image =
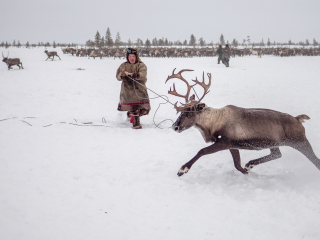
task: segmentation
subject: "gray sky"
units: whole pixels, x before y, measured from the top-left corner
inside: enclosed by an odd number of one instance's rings
[[[92,0],[88,1],[78,0],[17,0],[13,1],[1,1],[0,42],[18,40],[22,43],[29,41],[29,43],[48,42],[73,43],[84,43],[89,39],[93,40],[97,30],[103,37],[109,26],[114,40],[118,31],[122,41],[126,41],[130,38],[133,42],[138,38],[143,40],[164,37],[171,41],[190,41],[190,35],[194,34],[197,40],[202,36],[207,43],[218,42],[221,34],[231,42],[234,38],[241,42],[249,36],[253,42],[260,42],[263,37],[265,44],[268,38],[273,42],[286,42],[290,39],[295,42],[308,40],[312,43],[313,38],[320,42],[320,0],[246,0],[242,1],[230,0],[217,1],[163,0],[154,1],[150,0],[131,1],[127,0]]]

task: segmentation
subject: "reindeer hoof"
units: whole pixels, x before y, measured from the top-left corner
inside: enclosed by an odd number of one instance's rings
[[[189,168],[187,167],[183,168],[185,169],[181,168],[180,168],[177,174],[179,177],[188,172],[189,170]]]
[[[255,165],[247,164],[246,164],[244,168],[247,172],[248,173],[254,166]]]

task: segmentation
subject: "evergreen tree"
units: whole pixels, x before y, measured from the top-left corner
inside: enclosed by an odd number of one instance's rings
[[[310,44],[308,39],[306,39],[306,45],[309,46]]]
[[[184,47],[185,46],[189,45],[187,43],[187,41],[186,39],[183,43]]]
[[[151,43],[149,39],[147,39],[145,43],[145,45],[148,49],[151,45]]]
[[[205,40],[204,41],[202,36],[199,40],[199,45],[202,47],[206,45]]]
[[[111,32],[109,28],[109,26],[106,32],[105,39],[105,43],[108,47],[112,47],[114,43],[113,42],[112,35],[111,37]]]
[[[1,42],[0,47],[4,47],[5,45],[5,43],[3,42]]]
[[[5,47],[5,48],[9,48],[9,45],[7,41],[6,40]]]
[[[16,45],[16,41],[14,39],[12,46],[15,47]]]
[[[169,45],[169,43],[167,39],[167,37],[164,42],[164,45],[167,46]]]
[[[267,44],[270,48],[271,43],[269,37],[268,40]]]
[[[103,35],[100,42],[100,48],[104,47],[105,45],[105,40]]]
[[[292,41],[290,39],[288,42],[289,47],[291,44],[292,46]]]
[[[56,43],[57,42],[53,41],[53,48],[56,48]]]
[[[121,39],[120,34],[121,33],[117,32],[115,43],[115,44],[118,48],[121,44]]]
[[[236,47],[238,46],[238,41],[235,39],[233,39],[232,44],[235,48]]]
[[[318,43],[314,37],[313,41],[313,45],[316,46],[318,45]]]
[[[95,36],[95,47],[96,47],[100,48],[101,36],[99,32],[98,30]]]
[[[265,46],[264,42],[263,38],[260,44],[260,46]]]
[[[220,39],[220,43],[221,45],[225,45],[225,42],[223,34],[221,34]]]
[[[163,39],[159,39],[158,42],[158,46],[163,46],[164,44],[164,40]]]
[[[18,41],[17,47],[20,48],[21,46],[21,44],[19,40]]]
[[[152,45],[155,46],[159,45],[158,44],[158,42],[157,38],[154,38],[152,41]]]
[[[128,40],[128,46],[131,47],[132,46],[132,42],[130,38]]]
[[[139,46],[143,46],[143,42],[139,37],[136,41],[136,46],[139,47]]]
[[[191,46],[195,46],[196,44],[196,39],[194,35],[192,34],[191,33],[189,44]]]
[[[86,46],[90,47],[94,47],[94,42],[89,39],[90,40],[86,41]]]
[[[30,45],[28,41],[27,40],[26,47],[26,48],[30,48]]]
[[[250,36],[247,36],[247,44],[250,45]]]
[[[183,45],[182,44],[180,40],[178,40],[174,42],[174,45],[179,46]]]

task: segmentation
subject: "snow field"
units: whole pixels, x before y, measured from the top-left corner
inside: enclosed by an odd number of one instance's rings
[[[151,100],[152,110],[149,115],[141,118],[143,130],[133,130],[124,113],[116,111],[119,99],[120,83],[115,78],[116,69],[124,60],[79,58],[64,54],[57,48],[61,60],[47,61],[43,48],[29,49],[10,49],[10,58],[20,57],[25,70],[15,68],[9,71],[4,63],[0,65],[0,234],[3,239],[13,240],[20,239],[96,239],[234,239],[319,239],[320,195],[320,173],[302,154],[290,148],[281,148],[283,158],[255,167],[247,176],[243,175],[234,168],[231,154],[226,151],[203,157],[196,162],[188,173],[179,178],[176,174],[180,167],[189,160],[202,148],[207,146],[196,128],[178,134],[169,128],[173,122],[167,121],[160,125],[163,129],[155,128],[153,122],[154,113],[162,99]],[[256,57],[231,58],[229,68],[217,64],[217,58],[161,59],[142,58],[148,68],[148,87],[160,94],[166,94],[174,81],[180,94],[186,89],[183,83],[171,80],[164,84],[167,77],[173,70],[192,69],[196,71],[182,74],[190,81],[196,77],[202,81],[202,71],[211,72],[212,76],[211,92],[203,99],[208,106],[219,108],[229,104],[251,108],[268,108],[294,115],[307,114],[311,119],[305,122],[306,134],[317,156],[320,157],[319,94],[320,57],[297,57],[285,58],[264,56],[260,59]],[[155,117],[156,124],[165,119],[175,120],[177,116],[171,104],[161,105]],[[242,166],[250,160],[269,154],[268,150],[256,151],[241,151]],[[170,102],[181,100],[169,95]],[[197,88],[198,96],[203,92]],[[155,95],[149,92],[150,98]],[[80,72],[77,68],[85,68]]]

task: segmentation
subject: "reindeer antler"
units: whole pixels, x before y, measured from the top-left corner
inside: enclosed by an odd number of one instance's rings
[[[194,106],[200,102],[209,91],[208,91],[211,85],[211,74],[209,73],[207,73],[207,75],[209,79],[209,83],[207,84],[205,84],[204,75],[204,71],[203,74],[203,78],[202,82],[199,82],[196,77],[196,80],[191,80],[195,82],[195,84],[190,86],[188,82],[181,76],[181,73],[185,71],[192,71],[194,70],[184,69],[182,70],[176,74],[174,73],[175,69],[174,69],[171,76],[168,76],[166,83],[169,79],[173,78],[177,78],[181,80],[187,84],[187,91],[186,95],[182,95],[176,92],[175,85],[174,83],[173,86],[173,91],[171,90],[171,86],[168,92],[168,93],[176,96],[184,98],[186,102],[186,104],[180,103],[184,106],[178,108],[177,104],[178,102],[175,103],[174,108],[178,111],[176,112],[180,112],[187,108],[190,108]],[[189,103],[188,104],[190,92],[192,87],[196,85],[197,84],[198,84],[204,88],[204,93],[202,97],[197,101],[193,100],[195,99],[190,99],[191,102]]]
[[[189,100],[189,97],[191,89],[194,85],[190,86],[188,82],[182,77],[181,73],[187,71],[194,71],[189,69],[184,69],[180,71],[176,74],[174,72],[176,68],[173,71],[171,76],[168,76],[168,77],[165,83],[169,80],[173,78],[177,78],[181,80],[187,84],[187,91],[186,95],[182,95],[177,93],[175,88],[175,84],[173,84],[173,91],[171,91],[171,86],[170,89],[168,92],[170,94],[180,97],[185,98],[185,100],[186,104]]]
[[[8,52],[8,56],[6,57],[4,57],[3,53],[2,51],[2,56],[3,58],[8,58],[9,56],[9,50]]]
[[[211,92],[207,90],[210,88],[211,84],[211,73],[207,73],[207,75],[209,79],[209,83],[207,84],[205,84],[204,73],[203,71],[203,78],[202,82],[200,82],[197,80],[197,76],[195,80],[191,80],[193,81],[197,84],[198,84],[204,88],[204,92],[203,96],[196,102],[201,102],[201,101],[207,93]]]

